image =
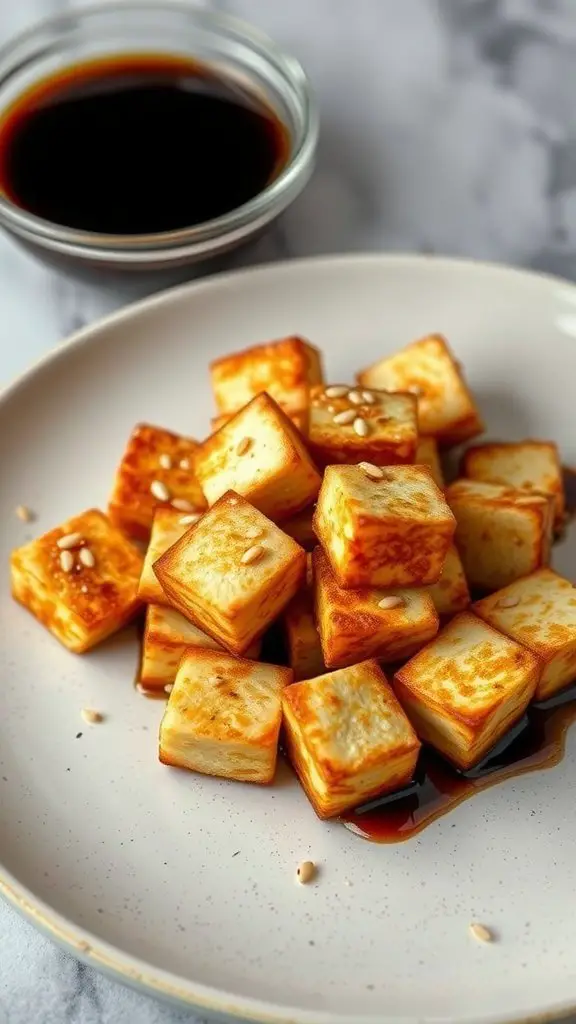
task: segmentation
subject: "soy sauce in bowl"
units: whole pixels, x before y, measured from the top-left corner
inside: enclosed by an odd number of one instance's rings
[[[128,54],[88,61],[53,74],[19,96],[0,118],[0,194],[20,209],[63,227],[106,235],[135,236],[170,232],[208,222],[237,209],[261,193],[281,172],[290,157],[289,131],[275,113],[231,78],[219,77],[213,69],[197,61],[164,55]]]

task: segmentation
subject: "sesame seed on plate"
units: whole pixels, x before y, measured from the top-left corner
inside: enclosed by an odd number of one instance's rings
[[[25,505],[18,505],[15,509],[15,514],[17,518],[23,522],[29,522],[34,519],[34,515],[32,511]]]
[[[307,884],[313,880],[316,874],[316,867],[313,861],[302,861],[297,869],[297,878],[300,884]]]
[[[86,723],[93,724],[100,724],[103,720],[103,715],[99,711],[89,708],[83,708],[81,711],[81,716]]]
[[[494,936],[491,930],[483,924],[474,922],[469,925],[469,931],[472,937],[478,941],[484,943],[489,943],[493,941]]]

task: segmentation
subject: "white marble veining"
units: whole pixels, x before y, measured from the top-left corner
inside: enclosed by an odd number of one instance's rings
[[[354,250],[410,250],[465,255],[529,265],[576,279],[576,8],[572,0],[362,0],[359,4],[341,0],[212,0],[214,5],[259,24],[301,59],[312,79],[321,107],[322,124],[317,173],[306,191],[277,226],[250,251],[234,258],[233,263],[261,262],[305,254]],[[0,909],[0,1024],[118,1024],[124,1022],[175,1024],[196,1018],[131,992],[75,962],[1,904]],[[126,302],[130,292],[77,285],[38,265],[2,236],[0,240],[0,295],[2,306],[0,341],[0,384],[5,383],[69,332]],[[39,17],[67,7],[66,0],[21,0],[0,5],[0,41]]]

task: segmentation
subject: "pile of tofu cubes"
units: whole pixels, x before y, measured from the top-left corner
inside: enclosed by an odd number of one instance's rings
[[[461,370],[443,337],[431,335],[359,373],[355,384],[325,383],[319,350],[295,336],[220,358],[210,368],[217,413],[210,436],[201,443],[154,426],[139,424],[130,438],[116,475],[107,515],[91,509],[12,554],[12,593],[73,652],[87,651],[146,607],[140,679],[144,689],[170,694],[160,729],[160,760],[166,764],[244,781],[270,783],[274,777],[280,736],[311,803],[322,818],[338,815],[377,795],[403,789],[413,777],[422,742],[431,745],[461,771],[476,765],[524,714],[530,702],[550,698],[576,676],[576,589],[548,567],[553,539],[565,519],[562,476],[556,445],[546,440],[476,445],[463,453],[461,478],[445,486],[439,454],[469,441],[485,429]],[[280,622],[284,632],[287,665],[259,662],[262,637]]]

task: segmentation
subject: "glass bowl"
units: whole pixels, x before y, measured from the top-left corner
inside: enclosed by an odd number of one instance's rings
[[[72,271],[137,272],[154,273],[179,270],[230,251],[262,232],[300,193],[312,173],[318,133],[318,116],[307,78],[297,60],[281,51],[265,34],[227,15],[185,3],[139,0],[73,10],[39,22],[0,49],[0,114],[26,90],[64,68],[97,58],[133,53],[160,54],[195,59],[211,67],[216,74],[233,79],[269,107],[286,127],[289,139],[289,158],[276,178],[253,199],[221,217],[187,228],[148,235],[110,235],[68,228],[29,213],[0,194],[0,226],[35,255]]]

